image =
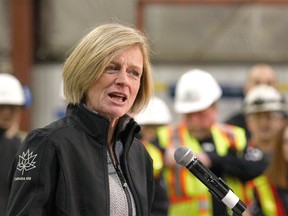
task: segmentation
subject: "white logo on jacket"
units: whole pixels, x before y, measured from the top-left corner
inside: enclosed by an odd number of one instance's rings
[[[36,168],[35,164],[36,162],[34,161],[37,155],[38,154],[34,154],[33,156],[33,152],[28,149],[26,153],[24,151],[21,156],[20,154],[17,166],[17,170],[18,170],[23,173],[21,174],[23,175],[25,171],[27,171],[26,172],[35,168]]]

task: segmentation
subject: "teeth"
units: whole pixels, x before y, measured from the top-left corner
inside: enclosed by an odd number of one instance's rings
[[[121,94],[114,94],[115,96],[124,98],[125,96]]]
[[[113,94],[111,95],[113,98],[117,98],[123,101],[125,100],[125,95],[121,94]]]

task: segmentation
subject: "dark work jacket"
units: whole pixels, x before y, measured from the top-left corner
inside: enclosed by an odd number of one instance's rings
[[[20,139],[16,138],[17,137],[7,138],[5,135],[5,130],[1,129],[0,130],[0,172],[1,176],[0,181],[0,215],[5,215],[6,204],[7,204],[9,192],[8,181],[8,175],[10,167],[12,163],[19,148],[21,143]]]
[[[29,133],[19,151],[10,174],[11,190],[8,206],[8,215],[14,216],[21,215],[37,216],[46,215],[65,215],[69,216],[96,215],[110,215],[109,190],[107,155],[108,147],[107,142],[107,138],[110,121],[105,117],[90,111],[82,105],[74,106],[69,104],[65,117],[43,128],[35,130]],[[150,215],[154,193],[153,172],[152,160],[145,148],[134,136],[139,131],[139,127],[133,119],[125,115],[120,118],[116,130],[116,140],[121,140],[123,147],[120,159],[121,167],[135,201],[137,215]]]
[[[235,125],[240,127],[244,129],[246,134],[247,140],[251,138],[251,134],[248,128],[247,127],[244,113],[243,112],[239,112],[235,114],[225,121],[225,123]]]

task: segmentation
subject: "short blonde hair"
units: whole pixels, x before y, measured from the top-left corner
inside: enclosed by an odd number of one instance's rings
[[[131,27],[116,23],[109,23],[97,27],[81,39],[68,58],[66,59],[63,70],[63,89],[67,103],[78,104],[85,99],[87,90],[91,87],[96,80],[100,77],[111,60],[124,50],[133,46],[138,46],[142,52],[143,58],[143,71],[140,83],[140,87],[136,98],[130,110],[130,113],[138,113],[143,107],[147,105],[153,93],[153,82],[149,54],[150,50],[147,37],[143,33],[136,29]]]

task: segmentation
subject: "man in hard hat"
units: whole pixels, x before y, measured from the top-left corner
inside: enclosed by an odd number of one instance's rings
[[[262,63],[261,63],[253,65],[248,71],[247,74],[246,82],[243,88],[243,92],[244,96],[245,98],[245,96],[249,90],[255,86],[263,84],[271,86],[275,88],[277,87],[277,76],[276,72],[272,66]],[[250,132],[246,124],[245,115],[243,111],[242,110],[236,113],[235,113],[231,116],[225,121],[226,123],[238,126],[244,128],[246,131],[247,138],[251,137],[250,136]]]
[[[25,102],[24,92],[22,86],[18,80],[13,75],[4,73],[0,73],[0,157],[1,163],[0,170],[1,175],[0,182],[0,215],[5,215],[5,210],[8,197],[8,185],[7,178],[10,166],[21,143],[21,141],[18,137],[9,135],[8,136],[7,132],[13,125],[19,116],[21,112],[22,107],[24,106]]]
[[[151,156],[153,160],[153,164],[155,184],[155,195],[153,204],[152,209],[152,214],[156,216],[166,216],[168,212],[169,205],[169,201],[168,197],[166,184],[163,177],[163,170],[164,166],[163,161],[163,153],[159,147],[158,135],[157,132],[158,128],[170,124],[172,121],[172,117],[169,109],[165,101],[160,98],[155,96],[150,101],[147,107],[141,112],[135,116],[135,121],[141,126],[140,137],[141,141],[145,146]]]
[[[249,162],[243,161],[242,157],[246,144],[246,137],[244,129],[235,126],[217,123],[217,102],[221,97],[222,91],[215,78],[208,73],[199,69],[195,69],[184,73],[177,82],[174,108],[176,112],[182,115],[182,121],[175,127],[160,128],[159,137],[161,147],[166,148],[165,157],[165,163],[167,168],[165,171],[165,177],[167,184],[170,201],[169,216],[179,215],[192,216],[228,215],[226,206],[209,193],[207,188],[193,175],[185,168],[176,164],[173,156],[176,148],[183,145],[190,147],[199,160],[208,167],[219,177],[222,177],[227,183],[242,200],[244,196],[243,184],[240,180],[255,178],[254,166],[248,166]]]

